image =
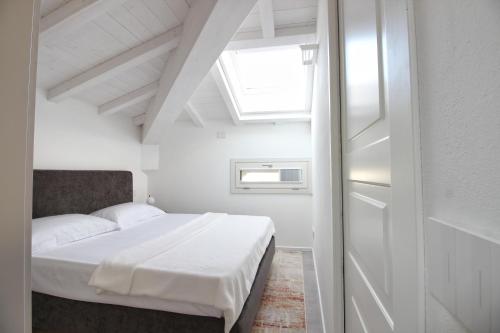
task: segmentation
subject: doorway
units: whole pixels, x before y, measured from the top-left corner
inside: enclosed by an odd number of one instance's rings
[[[341,124],[344,248],[344,270],[345,332],[401,332],[408,333],[422,331],[424,327],[423,316],[424,291],[422,230],[420,216],[421,200],[418,111],[416,103],[415,74],[412,62],[414,56],[412,47],[411,12],[406,1],[362,0],[339,0],[341,67]]]

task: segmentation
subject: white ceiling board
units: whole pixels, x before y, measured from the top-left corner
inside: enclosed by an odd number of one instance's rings
[[[70,1],[71,0],[43,0],[42,2],[41,0],[40,11],[41,17],[43,17],[52,12],[66,3]]]
[[[177,122],[181,121],[182,122],[186,122],[184,121],[190,122],[191,120],[191,119],[187,112],[185,111],[183,112],[179,115],[179,116],[176,121]]]
[[[207,103],[203,103],[191,102],[192,104],[198,111],[203,118],[207,120],[232,120],[226,106],[224,101],[220,98],[219,100]]]
[[[310,23],[316,22],[317,11],[317,7],[307,7],[303,8],[292,9],[282,10],[275,10],[274,15],[276,27],[280,27],[291,26],[304,25]]]
[[[102,30],[106,32],[120,42],[126,47],[140,44],[141,40],[137,36],[122,25],[116,18],[112,16],[107,12],[99,17],[95,20],[95,24],[99,26]]]
[[[217,86],[211,74],[209,74],[204,78],[191,98],[189,103],[191,103],[197,110],[202,117],[207,120],[218,120],[222,119],[227,120],[231,119],[228,111]]]
[[[318,0],[273,0],[273,6],[276,11],[290,9],[292,9],[310,7],[317,7],[318,5]]]
[[[220,100],[220,94],[217,86],[211,75],[207,75],[202,81],[190,99],[200,102],[210,102],[215,98]]]
[[[136,17],[139,22],[150,31],[153,35],[157,35],[182,23],[177,18],[166,4],[164,0],[130,0],[123,5],[126,9]]]
[[[283,27],[310,24],[316,22],[317,10],[317,0],[273,0],[273,5],[275,25],[277,27]],[[260,16],[258,6],[256,6],[241,25],[239,32],[257,31],[261,31]]]
[[[37,81],[37,85],[41,88],[45,90],[64,80],[68,77],[77,73],[83,69],[77,67],[65,59],[65,57],[56,57],[53,50],[47,48],[41,45],[38,51]]]
[[[94,105],[100,105],[117,98],[129,92],[133,91],[158,80],[160,76],[160,72],[154,71],[147,71],[153,67],[146,63],[140,66],[128,70],[102,83],[85,90],[75,95],[76,98],[80,98]],[[106,87],[111,87],[114,89],[103,94],[102,90],[106,89]]]
[[[127,93],[118,87],[112,85],[106,84],[101,84],[91,90],[80,92],[79,94],[74,96],[74,98],[82,100],[88,103],[96,106],[104,103],[105,102],[114,98],[114,96],[119,96]]]
[[[255,12],[250,13],[241,25],[238,31],[240,32],[245,31],[256,31],[261,30],[260,21],[260,17],[257,9]]]
[[[75,76],[114,56],[141,44],[179,24],[179,20],[167,4],[166,0],[130,0],[121,5],[110,9],[90,22],[57,41],[48,42],[40,46],[39,59],[40,69],[38,83],[41,88],[46,89]],[[65,0],[44,0],[41,5],[45,12],[51,12],[68,1]],[[164,61],[152,61],[153,66],[159,70],[163,69]]]
[[[170,9],[180,22],[183,22],[189,11],[191,4],[188,4],[187,1],[183,0],[165,0],[165,1]],[[159,1],[163,1],[161,0],[156,0]]]
[[[51,88],[48,92],[48,98],[51,100],[60,100],[69,97],[116,76],[131,69],[138,67],[142,64],[163,54],[168,52],[177,46],[179,42],[179,37],[181,29],[178,27],[160,35],[138,46],[110,58],[105,61],[78,75]],[[157,72],[153,67],[153,72]]]
[[[153,67],[160,72],[163,72],[165,65],[167,60],[170,55],[170,53],[167,53],[149,61],[149,64]]]
[[[123,5],[126,0],[71,0],[65,4],[40,19],[39,28],[39,43],[47,45],[57,43],[68,34],[79,31],[86,25],[113,8]]]
[[[128,107],[120,111],[119,115],[126,115],[132,117],[134,117],[143,114],[147,108],[149,104],[151,99],[149,99]]]
[[[37,85],[43,89],[48,89],[139,45],[181,24],[195,0],[127,0],[122,4],[108,9],[85,24],[57,40],[48,40],[40,45],[39,51]],[[169,54],[167,53],[119,73],[107,80],[78,93],[75,97],[97,106],[118,98],[159,79],[164,70]],[[272,0],[273,18],[279,35],[283,28],[311,25],[316,23],[317,0]],[[204,120],[231,120],[229,113],[216,84],[210,74],[202,80],[189,101]],[[262,29],[259,9],[256,5],[246,18],[239,31],[261,38]],[[66,4],[70,0],[41,0],[41,15],[45,16]],[[146,100],[119,111],[132,116],[143,114],[148,108],[150,100]],[[190,121],[189,117],[184,111],[178,120]]]

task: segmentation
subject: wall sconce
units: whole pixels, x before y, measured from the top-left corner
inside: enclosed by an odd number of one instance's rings
[[[146,204],[153,205],[154,205],[156,201],[154,197],[149,194],[146,202],[148,203]]]

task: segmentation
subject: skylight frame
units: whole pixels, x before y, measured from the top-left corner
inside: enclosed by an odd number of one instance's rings
[[[307,64],[303,63],[305,74],[305,108],[298,110],[290,110],[268,111],[246,111],[242,112],[243,108],[238,97],[237,89],[242,90],[240,84],[239,80],[234,80],[235,74],[231,73],[232,69],[226,65],[222,55],[218,60],[216,65],[222,77],[223,82],[232,104],[236,110],[233,116],[237,118],[237,122],[270,122],[293,121],[310,121],[315,70],[315,60]],[[279,47],[296,47],[302,49],[303,44],[284,44]],[[269,49],[276,48],[276,46],[248,48],[247,49]],[[232,52],[237,50],[226,50]],[[306,48],[310,50],[311,46]]]

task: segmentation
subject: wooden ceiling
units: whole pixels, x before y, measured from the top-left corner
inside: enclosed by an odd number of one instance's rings
[[[47,92],[48,99],[57,102],[67,98],[76,98],[98,107],[102,116],[118,113],[133,117],[136,124],[141,125],[146,122],[143,136],[145,141],[157,141],[162,128],[178,120],[191,119],[197,127],[213,119],[231,119],[227,103],[210,70],[221,51],[226,47],[239,48],[273,44],[297,36],[314,36],[316,29],[317,0],[98,0],[41,0],[41,13],[37,87]]]

